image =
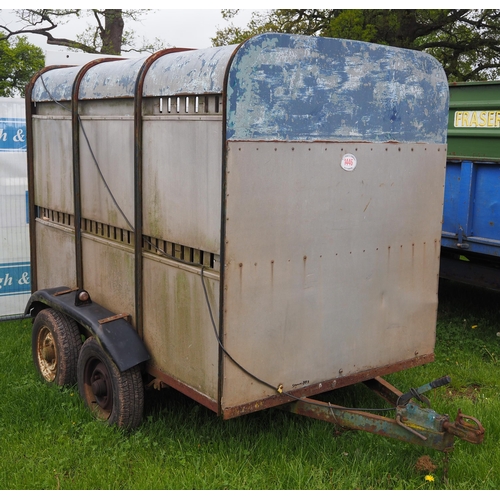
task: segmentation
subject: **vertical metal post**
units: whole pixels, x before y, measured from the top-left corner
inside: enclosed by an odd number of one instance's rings
[[[225,72],[222,94],[222,142],[221,146],[222,150],[221,181],[221,220],[220,253],[220,279],[219,302],[219,318],[218,333],[220,342],[223,347],[224,341],[224,326],[225,280],[226,228],[226,203],[227,181],[227,156],[228,152],[227,141],[227,98],[229,83],[229,71],[235,55],[239,49],[239,45],[234,51],[228,61]],[[222,415],[222,403],[224,376],[224,359],[222,347],[219,347],[219,361],[218,372],[219,376],[218,385],[218,413]]]
[[[72,93],[72,104],[71,108],[72,124],[72,150],[73,172],[74,219],[75,235],[75,249],[76,279],[78,288],[83,288],[83,264],[81,234],[81,196],[80,173],[80,160],[79,121],[78,96],[81,79],[86,70],[85,66],[78,74],[73,86]]]
[[[172,48],[157,52],[145,60],[137,76],[134,93],[134,258],[135,264],[134,268],[135,286],[135,328],[140,338],[143,338],[143,258],[142,254],[143,222],[143,123],[142,114],[143,92],[144,80],[149,69],[156,60],[165,55],[171,53],[184,51],[192,49],[178,48]]]
[[[466,237],[471,235],[472,227],[471,228],[472,202],[472,195],[475,190],[475,169],[472,161],[463,161],[461,165],[459,193],[459,202],[457,217],[459,225],[457,229],[459,243],[462,243],[462,236]]]
[[[80,151],[80,119],[78,103],[80,86],[82,79],[89,69],[97,64],[119,60],[116,58],[103,58],[94,60],[84,65],[78,73],[74,81],[72,91],[72,142],[73,166],[74,213],[75,239],[75,252],[76,272],[77,288],[84,288],[83,271],[83,260],[81,230],[81,206]]]
[[[51,70],[68,66],[64,65],[58,66],[49,66],[44,68],[35,74],[31,79],[26,88],[25,101],[26,129],[27,155],[27,179],[28,183],[29,227],[30,251],[30,263],[31,293],[33,293],[38,289],[37,268],[36,237],[36,217],[34,168],[33,135],[33,125],[34,105],[32,101],[32,94],[36,81],[45,73]]]

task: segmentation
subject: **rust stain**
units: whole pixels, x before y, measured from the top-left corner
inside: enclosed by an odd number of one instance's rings
[[[281,394],[270,396],[264,399],[236,406],[222,408],[223,418],[226,420],[256,411],[281,405],[293,401],[298,397],[308,397],[323,393],[333,389],[345,387],[378,377],[404,370],[432,362],[435,358],[433,353],[419,356],[387,366],[370,368],[352,375],[342,376],[307,386],[293,389]],[[257,404],[260,406],[256,409]],[[291,398],[288,394],[292,394]]]

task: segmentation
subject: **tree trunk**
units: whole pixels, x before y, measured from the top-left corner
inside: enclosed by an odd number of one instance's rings
[[[105,21],[104,29],[101,33],[102,45],[101,53],[105,54],[120,55],[121,51],[122,39],[124,27],[124,22],[121,9],[107,9],[104,11]]]

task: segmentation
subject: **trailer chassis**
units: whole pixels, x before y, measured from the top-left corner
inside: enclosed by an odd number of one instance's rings
[[[450,377],[444,377],[403,394],[396,388],[380,377],[363,382],[366,386],[392,405],[395,412],[394,418],[390,418],[363,411],[340,406],[310,398],[302,398],[281,407],[293,413],[328,422],[347,429],[360,430],[414,444],[429,447],[439,451],[448,452],[452,450],[455,437],[473,444],[481,444],[484,439],[485,430],[480,422],[476,418],[465,415],[459,409],[455,421],[451,421],[447,414],[440,415],[430,408],[423,408],[411,401],[415,399],[430,406],[430,401],[422,394],[433,388],[437,388],[450,382]]]

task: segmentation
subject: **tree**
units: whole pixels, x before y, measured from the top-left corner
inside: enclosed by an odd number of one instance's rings
[[[424,51],[436,57],[441,63],[450,81],[467,81],[496,79],[500,77],[500,10],[432,9],[413,10],[405,9],[326,10],[316,9],[278,9],[254,13],[247,29],[238,29],[233,25],[218,31],[212,41],[215,46],[241,42],[250,36],[264,32],[279,32],[352,39]],[[228,20],[233,19],[238,10],[225,10],[222,15]]]
[[[0,97],[24,97],[25,92],[25,88],[33,74],[44,67],[44,55],[42,50],[38,47],[29,43],[25,37],[18,37],[12,45],[9,40],[4,39],[0,39]]]
[[[83,10],[79,9],[23,9],[14,11],[21,24],[19,29],[10,30],[8,26],[0,26],[5,32],[2,38],[7,39],[13,36],[24,34],[33,34],[44,36],[48,44],[62,46],[88,53],[119,55],[123,52],[154,52],[164,43],[157,39],[152,43],[142,40],[142,45],[137,48],[137,42],[133,31],[125,30],[125,21],[137,21],[146,10],[96,9]],[[54,34],[57,27],[67,23],[74,18],[90,17],[94,23],[81,34],[72,39],[57,37]]]

